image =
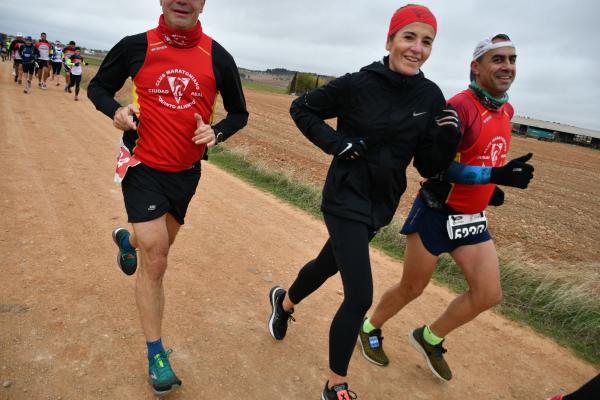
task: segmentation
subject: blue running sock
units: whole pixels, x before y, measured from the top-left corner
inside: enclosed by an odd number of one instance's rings
[[[128,232],[125,236],[124,234],[123,236],[120,243],[122,250],[128,252],[135,251],[135,247],[131,246],[129,239],[130,235]]]
[[[148,354],[148,360],[151,361],[154,357],[155,355],[165,351],[164,346],[163,348],[162,338],[160,338],[156,341],[150,342],[145,343],[147,344]]]

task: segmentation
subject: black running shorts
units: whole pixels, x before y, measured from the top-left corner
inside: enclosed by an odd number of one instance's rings
[[[193,168],[178,172],[166,172],[157,170],[142,164],[129,168],[122,183],[122,190],[126,209],[128,216],[128,222],[132,223],[147,222],[160,217],[166,213],[170,213],[179,224],[183,225],[188,206],[195,192],[201,176],[200,161]]]
[[[79,87],[81,82],[82,76],[83,75],[75,75],[71,74],[70,77],[70,87],[76,86]]]
[[[49,61],[47,60],[42,60],[38,59],[37,62],[40,69],[42,69],[48,67],[49,63]]]
[[[26,63],[22,64],[23,73],[28,74],[34,74],[35,67],[35,63],[31,62],[32,63]]]
[[[52,65],[53,74],[58,75],[60,74],[62,67],[62,62],[54,62],[53,60]]]

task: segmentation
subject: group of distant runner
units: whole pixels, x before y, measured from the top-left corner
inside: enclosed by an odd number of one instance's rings
[[[13,74],[15,83],[24,85],[23,93],[28,94],[32,91],[32,79],[37,76],[39,89],[46,90],[48,80],[54,81],[56,86],[61,86],[60,78],[63,67],[65,71],[65,92],[72,93],[74,88],[74,100],[78,102],[83,69],[83,65],[88,65],[84,61],[80,48],[76,46],[75,41],[71,41],[65,46],[58,39],[53,43],[48,41],[46,33],[42,32],[39,39],[35,40],[30,36],[24,37],[22,33],[17,33],[15,39],[9,42],[1,44],[2,61],[13,61]]]

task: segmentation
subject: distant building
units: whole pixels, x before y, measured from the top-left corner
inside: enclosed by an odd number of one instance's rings
[[[513,132],[527,136],[536,138],[540,140],[546,140],[570,143],[577,143],[591,146],[596,148],[600,148],[600,131],[592,130],[553,122],[543,121],[525,117],[514,116],[512,120]]]

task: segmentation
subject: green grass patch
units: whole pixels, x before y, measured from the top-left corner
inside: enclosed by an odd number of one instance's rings
[[[209,161],[217,165],[223,169],[241,178],[251,184],[263,190],[271,193],[282,199],[315,216],[320,216],[320,202],[321,196],[320,191],[313,187],[305,185],[298,181],[293,180],[283,173],[278,173],[270,172],[264,168],[247,160],[242,156],[225,148],[224,146],[219,146],[211,149],[209,155]]]
[[[516,321],[524,322],[539,332],[554,339],[559,343],[570,348],[581,357],[600,366],[600,301],[592,282],[582,279],[562,279],[551,274],[543,275],[530,273],[526,266],[519,265],[518,261],[501,256],[501,280],[504,297],[503,302],[495,309],[501,314]],[[434,275],[434,279],[445,284],[457,292],[461,293],[469,288],[460,270],[448,255],[443,256]]]
[[[501,258],[501,279],[504,295],[503,303],[494,310],[513,320],[526,323],[539,332],[554,339],[559,343],[570,348],[581,357],[600,366],[600,302],[592,282],[586,281],[584,276],[581,280],[571,279],[562,279],[556,276],[534,274],[525,266],[514,260]],[[220,146],[210,150],[209,161],[255,186],[273,194],[285,201],[322,219],[320,208],[321,196],[320,190],[293,179],[282,173],[271,172],[224,146]],[[381,230],[371,244],[395,259],[402,260],[404,256],[405,238],[399,234],[401,222],[394,220],[391,224]],[[459,269],[448,255],[443,255],[434,274],[434,280],[446,285],[456,292],[461,293],[468,289],[467,283]]]
[[[242,84],[243,88],[246,88],[266,92],[282,94],[286,94],[287,92],[286,88],[267,84],[253,81],[246,80],[242,80]]]
[[[96,57],[92,56],[85,56],[84,54],[84,61],[91,65],[93,65],[100,66],[103,60],[103,58]]]

